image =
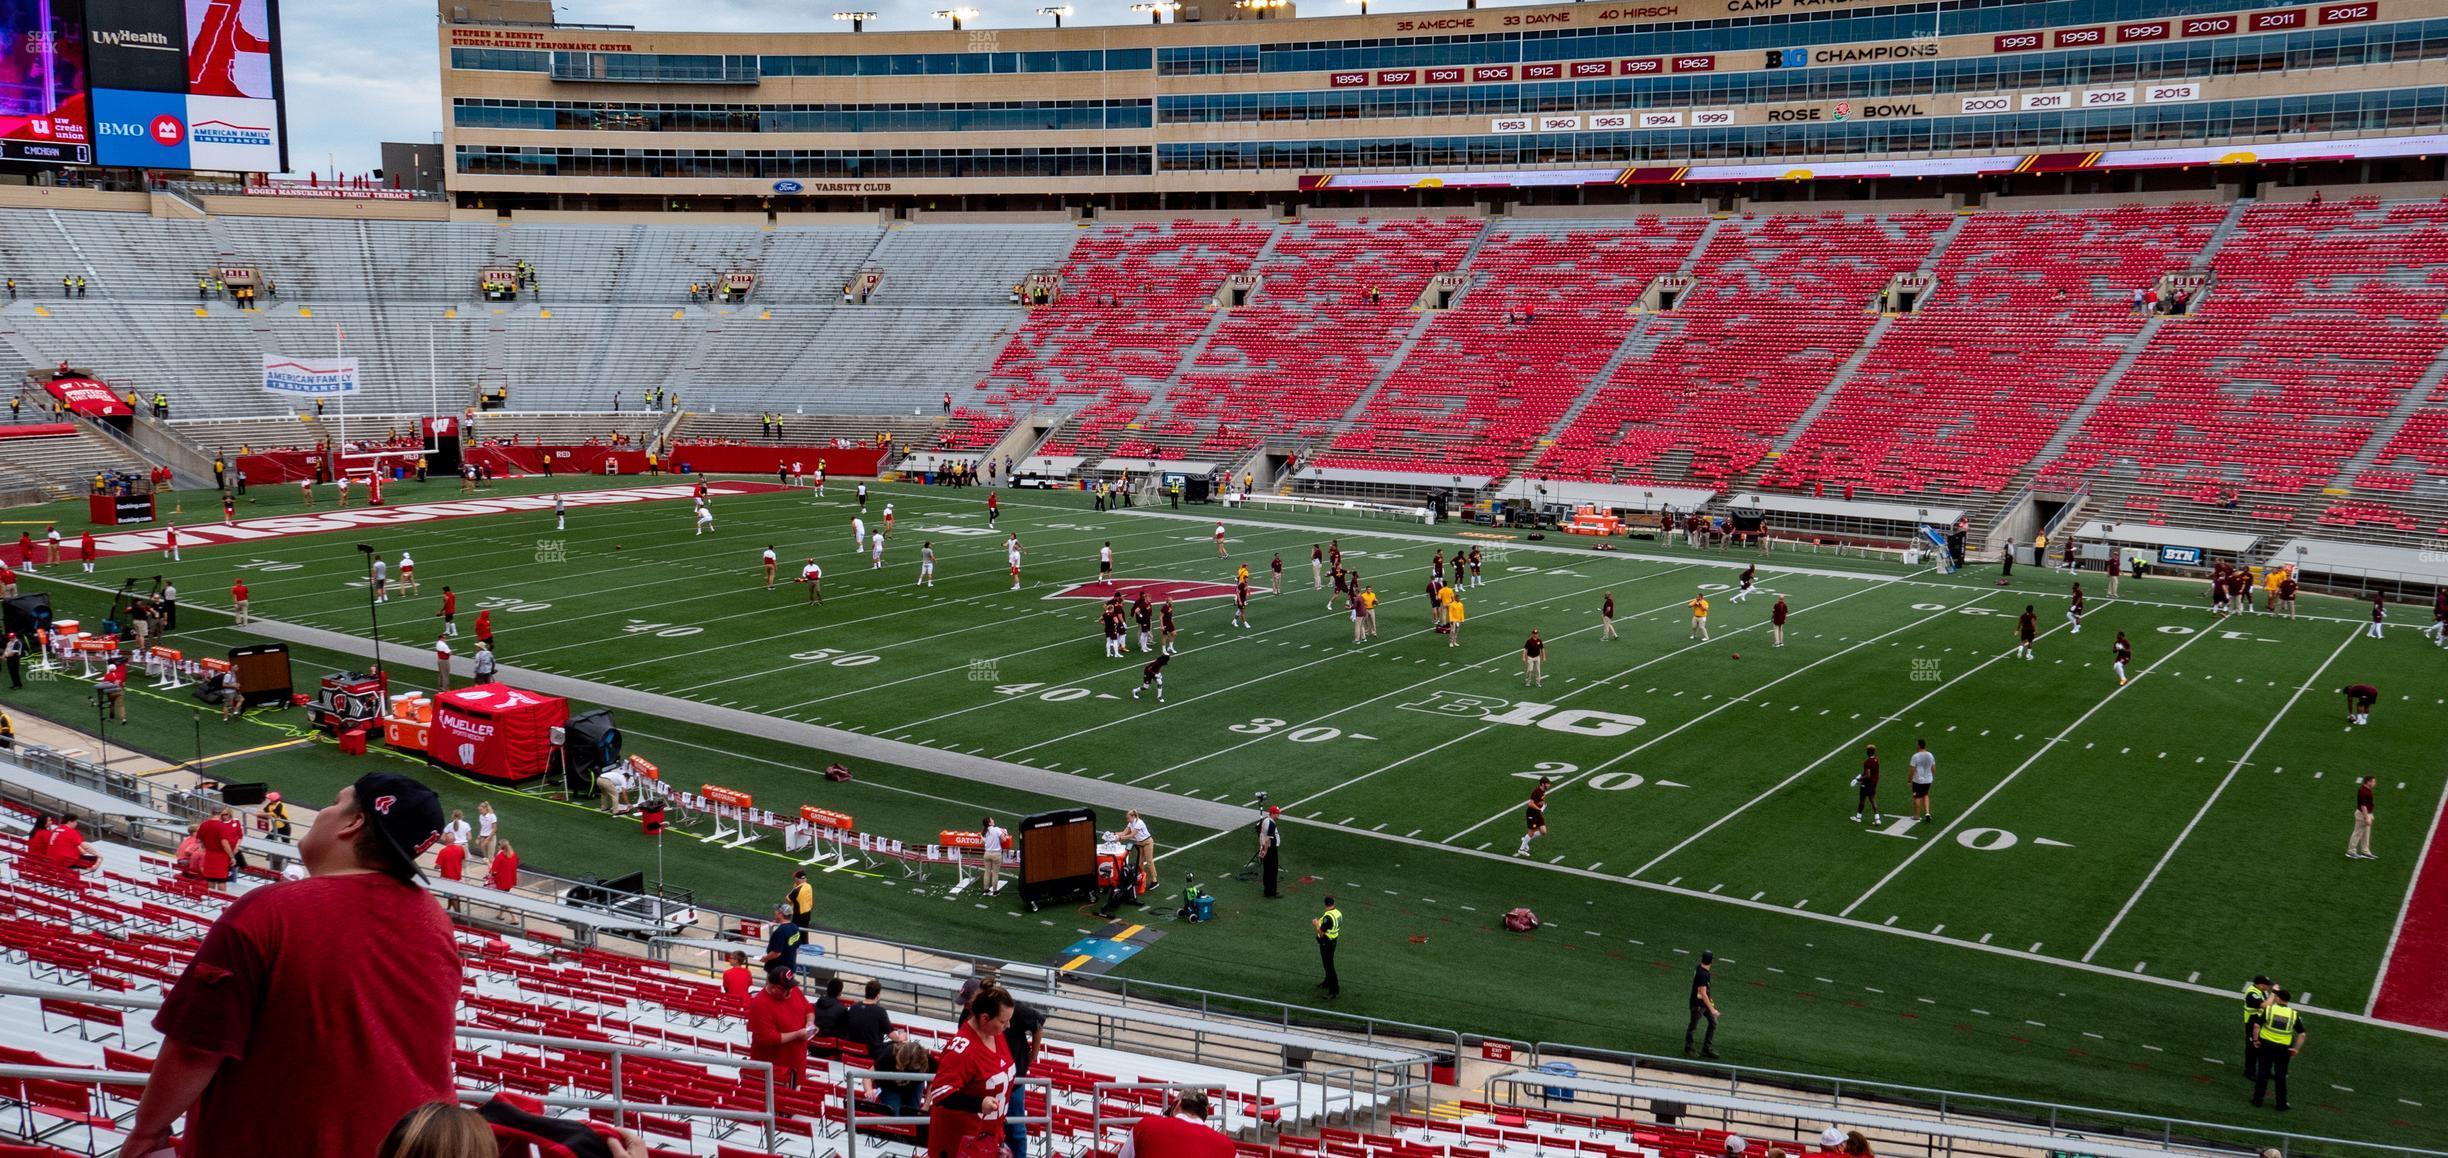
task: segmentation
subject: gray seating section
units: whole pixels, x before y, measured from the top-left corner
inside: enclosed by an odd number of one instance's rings
[[[0,312],[0,342],[33,365],[68,360],[140,393],[169,392],[176,419],[280,415],[299,408],[258,388],[263,355],[328,355],[334,350],[360,358],[365,390],[348,404],[362,413],[461,409],[484,387],[509,386],[513,410],[609,410],[613,393],[637,408],[650,388],[676,392],[688,409],[937,415],[943,393],[974,387],[1026,316],[1006,303],[1009,285],[1031,270],[1061,265],[1079,231],[1067,225],[817,226],[429,223],[265,217],[164,220],[131,213],[19,210],[0,213],[0,275],[17,278],[21,299]],[[196,299],[195,278],[224,264],[257,266],[280,287],[253,312]],[[476,271],[522,260],[534,265],[541,293],[513,304],[477,301]],[[744,305],[688,303],[686,287],[738,269],[757,273],[760,284]],[[842,284],[872,262],[887,274],[869,305],[841,306]],[[63,273],[88,278],[88,297],[63,302],[57,288]]]

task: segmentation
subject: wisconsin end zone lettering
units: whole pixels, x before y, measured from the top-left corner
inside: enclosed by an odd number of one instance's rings
[[[2054,35],[2054,46],[2060,48],[2082,46],[2096,46],[2106,42],[2106,31],[2104,27],[2083,28],[2058,30]]]
[[[2118,43],[2162,41],[2170,38],[2172,31],[2171,23],[2167,21],[2148,21],[2117,25],[2116,30],[2116,39]]]
[[[1993,51],[2002,53],[2035,50],[2045,47],[2045,36],[2038,32],[2019,32],[1998,35],[1993,38]]]
[[[2371,21],[2377,19],[2377,5],[2369,3],[2327,5],[2319,9],[2319,23],[2325,25]]]
[[[2234,15],[2186,18],[2181,23],[2182,34],[2187,37],[2202,37],[2232,34],[2238,30],[2238,20]]]
[[[2287,9],[2283,10],[2254,13],[2249,15],[2249,29],[2256,32],[2297,29],[2308,26],[2307,11],[2302,9]]]
[[[1677,56],[1671,59],[1671,70],[1678,73],[1691,72],[1713,72],[1716,68],[1717,59],[1714,55]]]
[[[1365,72],[1339,72],[1330,75],[1330,87],[1339,88],[1365,86],[1369,84],[1369,74]]]

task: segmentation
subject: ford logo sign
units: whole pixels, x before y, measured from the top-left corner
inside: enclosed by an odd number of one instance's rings
[[[772,191],[778,194],[797,194],[803,192],[804,186],[800,182],[792,180],[778,180],[772,184]]]

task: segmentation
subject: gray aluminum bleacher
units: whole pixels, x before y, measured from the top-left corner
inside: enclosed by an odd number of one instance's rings
[[[470,402],[477,385],[509,384],[515,410],[608,410],[613,392],[635,406],[649,389],[676,390],[690,410],[938,415],[943,392],[972,389],[1026,318],[1003,301],[1011,279],[1064,260],[1078,232],[1063,225],[745,227],[369,221],[258,217],[181,221],[94,211],[26,211],[0,215],[0,275],[17,277],[22,300],[0,317],[8,347],[39,365],[66,359],[139,393],[169,392],[178,419],[286,414],[292,408],[258,389],[264,355],[328,354],[343,330],[339,352],[360,358],[363,388],[349,409],[376,412],[455,409]],[[281,296],[244,313],[216,300],[198,317],[194,277],[221,264],[257,265],[280,284]],[[541,300],[477,302],[475,271],[523,259],[535,265]],[[734,268],[758,273],[758,292],[741,306],[686,302],[686,284]],[[840,305],[842,280],[872,260],[889,271],[871,305]],[[65,302],[53,295],[62,272],[91,278],[89,297]]]
[[[1081,230],[1068,224],[1040,226],[994,226],[948,225],[897,229],[887,234],[875,257],[885,276],[870,300],[874,304],[928,303],[966,305],[1007,305],[1010,287],[1032,270],[1062,266]]]

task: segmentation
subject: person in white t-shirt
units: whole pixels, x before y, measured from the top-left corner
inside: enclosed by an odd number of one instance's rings
[[[1110,580],[1113,568],[1113,551],[1109,540],[1099,548],[1099,571],[1098,576],[1100,580]]]
[[[696,501],[694,537],[712,532],[714,524],[714,515],[709,505],[701,499]]]
[[[867,543],[868,533],[863,518],[859,516],[853,516],[853,552],[865,549]]]
[[[982,821],[981,880],[982,895],[991,896],[1000,890],[999,876],[1008,842],[1008,834],[989,816]]]
[[[597,777],[597,794],[606,811],[617,813],[626,810],[626,796],[633,783],[631,775],[620,768],[616,767],[602,772]]]
[[[1012,583],[1011,590],[1016,591],[1021,589],[1022,548],[1016,535],[1007,537],[1007,556]]]
[[[1216,525],[1213,534],[1218,557],[1225,557],[1227,553],[1226,548],[1226,528],[1223,522],[1219,521]]]
[[[476,855],[489,861],[497,848],[497,830],[498,818],[489,802],[479,804],[477,818],[477,842]]]
[[[415,577],[415,564],[411,552],[404,550],[398,569],[398,584],[403,593],[413,594],[421,592]]]
[[[1155,847],[1151,831],[1136,809],[1126,811],[1126,824],[1120,832],[1107,834],[1106,839],[1135,845],[1141,866],[1145,872],[1147,886],[1153,888],[1158,882]]]
[[[1917,749],[1910,759],[1910,780],[1913,812],[1918,821],[1925,822],[1932,819],[1929,797],[1934,780],[1935,756],[1927,749],[1927,743],[1924,739],[1917,741]]]
[[[466,846],[471,839],[472,829],[461,810],[452,810],[449,822],[443,827],[443,835],[446,843],[455,845]]]
[[[452,652],[447,636],[438,636],[435,645],[436,671],[436,692],[446,692],[450,689],[452,674],[451,668]]]
[[[871,562],[871,569],[881,569],[885,566],[883,557],[885,542],[885,534],[880,530],[872,533],[870,546]]]
[[[770,545],[762,552],[761,559],[765,580],[766,590],[771,591],[775,585],[775,577],[778,564],[778,557],[774,547]]]
[[[933,587],[936,561],[930,540],[922,544],[921,569],[917,586]]]

